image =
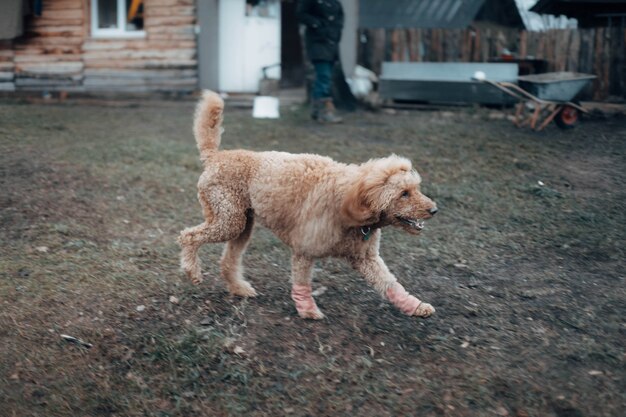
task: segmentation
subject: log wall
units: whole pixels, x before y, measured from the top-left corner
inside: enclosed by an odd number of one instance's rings
[[[594,74],[598,77],[585,93],[588,99],[603,100],[611,96],[626,97],[626,29],[622,27],[567,30],[553,30],[542,32],[530,32],[488,27],[459,30],[429,29],[361,29],[358,59],[359,64],[379,73],[382,61],[443,62],[484,62],[500,57],[505,48],[514,53],[516,56],[546,60],[548,65],[547,71],[570,71]]]
[[[0,41],[0,91],[31,90],[96,92],[111,91],[138,92],[188,92],[197,88],[196,28],[195,0],[144,0],[144,24],[145,38],[96,38],[91,36],[90,17],[91,0],[44,0],[42,16],[28,18],[24,36],[11,41]]]

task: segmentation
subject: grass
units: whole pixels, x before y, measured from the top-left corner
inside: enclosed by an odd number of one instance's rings
[[[410,157],[424,178],[424,192],[437,201],[441,211],[418,240],[395,230],[384,231],[381,253],[405,287],[436,306],[436,316],[424,322],[398,314],[343,263],[325,259],[316,265],[315,285],[329,288],[317,301],[329,318],[315,323],[298,319],[289,296],[289,250],[269,231],[257,227],[245,259],[246,273],[261,295],[247,301],[228,296],[217,278],[221,245],[202,248],[206,283],[194,288],[178,272],[177,232],[202,220],[194,189],[201,168],[191,133],[192,102],[146,102],[138,106],[74,105],[22,105],[9,101],[0,103],[0,246],[0,407],[7,416],[361,415],[366,416],[614,416],[624,409],[624,236],[626,120],[588,121],[573,131],[563,132],[551,127],[539,133],[516,129],[505,120],[490,120],[488,110],[477,109],[443,112],[355,113],[341,126],[321,127],[310,122],[304,108],[284,109],[281,121],[251,120],[247,111],[227,108],[223,147],[319,153],[350,163],[395,153]],[[93,344],[91,350],[62,340],[59,334],[69,334]]]

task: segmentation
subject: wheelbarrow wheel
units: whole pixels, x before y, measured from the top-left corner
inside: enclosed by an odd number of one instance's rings
[[[571,129],[575,127],[578,123],[580,118],[580,111],[573,107],[567,105],[562,108],[560,112],[556,115],[554,120],[558,127],[562,129]]]

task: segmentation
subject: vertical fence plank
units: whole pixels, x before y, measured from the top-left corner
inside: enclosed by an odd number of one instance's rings
[[[519,39],[519,44],[518,53],[521,59],[527,58],[528,54],[527,44],[528,32],[524,30],[520,32]]]
[[[601,99],[604,99],[608,97],[610,93],[610,86],[611,48],[611,28],[604,28],[604,35],[602,38],[602,64],[603,62],[602,71],[602,76],[604,83],[604,87],[602,91]]]
[[[576,30],[571,32],[571,40],[569,48],[567,54],[566,71],[578,72],[577,64],[579,59],[581,42],[581,35],[580,31]]]
[[[420,62],[423,60],[424,55],[423,49],[424,49],[423,45],[422,36],[422,29],[417,29],[416,32],[416,49],[417,61]]]
[[[599,100],[602,96],[602,91],[604,87],[604,81],[602,77],[602,56],[603,32],[602,28],[598,28],[595,32],[594,43],[594,51],[593,70],[597,77],[594,81],[594,100]]]
[[[475,29],[474,34],[472,46],[472,61],[475,62],[480,61],[480,52],[481,38],[481,34],[479,29]]]
[[[609,49],[610,53],[609,76],[609,89],[608,93],[611,95],[621,95],[619,94],[625,90],[623,85],[625,73],[624,62],[624,52],[625,46],[623,42],[622,29],[618,26],[610,29],[610,40]]]
[[[393,29],[391,31],[390,29],[391,49],[391,61],[395,62],[400,61],[399,50],[399,30]]]
[[[414,62],[419,61],[419,39],[418,41],[417,36],[418,29],[408,29],[408,41],[409,61]]]

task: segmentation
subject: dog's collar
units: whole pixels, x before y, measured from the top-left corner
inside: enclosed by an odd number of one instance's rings
[[[384,213],[381,213],[378,222],[370,225],[364,225],[359,227],[359,232],[361,233],[363,241],[368,241],[371,236],[375,230],[381,228],[385,225],[386,225],[385,221],[386,217]]]

